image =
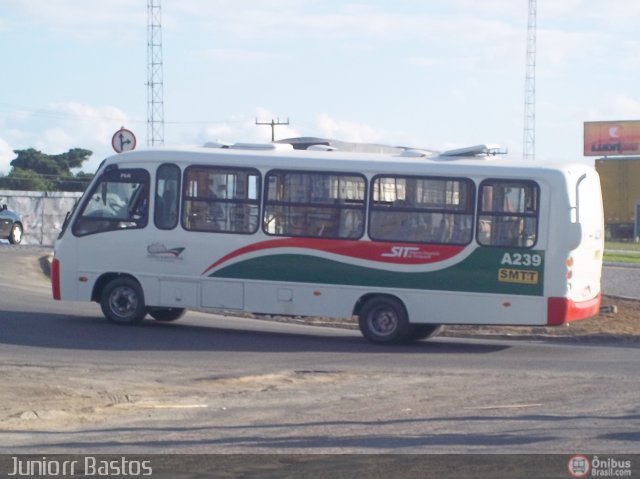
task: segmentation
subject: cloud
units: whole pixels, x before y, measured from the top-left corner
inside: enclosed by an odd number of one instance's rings
[[[354,142],[371,142],[378,141],[382,135],[369,125],[353,122],[346,120],[338,120],[327,114],[321,114],[317,120],[318,131],[320,132],[319,136]]]
[[[131,25],[145,25],[147,11],[145,6],[137,0],[110,0],[106,2],[86,2],[74,0],[49,0],[45,2],[38,0],[3,0],[3,11],[11,10],[21,19],[10,27],[15,30],[20,30],[26,27],[40,30],[51,31],[67,36],[89,40],[98,37],[115,39],[131,31]]]
[[[15,158],[11,150],[20,149],[35,148],[47,154],[58,154],[77,147],[91,150],[94,154],[82,168],[86,171],[93,171],[105,156],[113,154],[111,147],[111,137],[121,126],[126,126],[141,134],[145,132],[139,123],[130,121],[128,115],[116,107],[110,106],[98,107],[78,102],[50,103],[45,109],[29,110],[15,107],[3,122],[3,138],[4,146],[0,153],[0,165],[8,172],[5,149]]]
[[[640,99],[621,94],[607,94],[599,107],[590,109],[587,114],[587,119],[591,121],[600,121],[637,120],[640,116]]]
[[[11,168],[10,163],[16,156],[13,151],[13,150],[7,141],[0,137],[0,174],[8,174]]]
[[[207,142],[216,141],[228,143],[245,142],[266,143],[271,141],[271,128],[267,125],[256,125],[256,119],[260,122],[268,122],[279,119],[269,109],[262,107],[257,107],[251,116],[244,114],[234,116],[227,120],[208,124],[201,128],[194,134],[190,131],[183,132],[180,137],[184,143],[201,145]],[[275,129],[275,140],[301,136],[301,132],[292,125],[277,125]],[[283,117],[280,122],[287,122]]]
[[[486,38],[502,37],[521,25],[513,26],[504,20],[513,16],[514,9],[507,8],[513,0],[499,2],[500,8],[496,7],[493,15],[486,14],[483,1],[478,8],[476,2],[466,2],[458,8],[449,8],[448,2],[435,15],[432,8],[424,8],[419,4],[413,8],[405,5],[382,7],[355,3],[282,0],[278,1],[246,0],[238,2],[216,1],[183,0],[165,11],[169,17],[173,16],[175,25],[187,24],[194,25],[208,33],[212,32],[211,19],[215,19],[216,35],[245,40],[292,40],[297,41],[313,39],[330,44],[338,40],[341,45],[366,45],[367,50],[371,48],[369,40],[385,43],[421,39],[439,44],[452,38],[461,42],[472,41],[476,43]],[[518,9],[521,14],[526,14],[525,7]],[[522,18],[522,25],[526,25],[526,17]]]
[[[113,106],[106,106],[98,107],[78,102],[67,102],[53,103],[49,105],[50,111],[60,115],[61,119],[59,123],[64,130],[73,130],[72,138],[77,139],[85,139],[93,143],[97,143],[103,145],[110,145],[112,133],[123,126],[128,126],[129,119],[128,115],[117,107]]]
[[[640,42],[636,41],[628,41],[622,43],[620,47],[620,52],[621,54],[619,59],[620,63],[620,68],[625,71],[635,71],[640,70]]]
[[[35,148],[47,154],[57,154],[76,147],[89,149],[94,152],[90,160],[82,166],[84,171],[94,171],[103,158],[115,154],[111,148],[111,136],[123,125],[138,135],[138,148],[144,148],[143,125],[129,120],[127,115],[116,107],[109,106],[97,107],[77,102],[51,104],[46,110],[35,111],[28,114],[21,110],[21,124],[16,130],[6,130],[7,136],[0,138],[0,170],[8,174],[10,161],[15,158],[14,149]],[[165,136],[166,146],[191,145],[199,146],[211,141],[267,143],[271,141],[271,128],[267,125],[256,125],[256,120],[267,123],[279,117],[268,108],[256,107],[252,115],[240,114],[231,117],[227,120],[208,124],[195,128],[189,124],[171,125],[172,137]],[[290,125],[276,125],[275,130],[276,139],[292,138],[302,136],[318,136],[346,141],[418,146],[417,141],[405,132],[385,130],[371,125],[338,118],[323,112],[299,129],[293,120]],[[42,116],[56,118],[55,127],[51,127],[49,122],[42,120]]]
[[[286,61],[287,55],[252,50],[225,48],[211,48],[213,49],[200,50],[193,53],[195,57],[206,60],[211,60],[216,62],[235,63],[252,63],[275,62]]]
[[[606,38],[603,33],[587,31],[581,32],[564,31],[555,29],[539,30],[537,34],[537,66],[538,72],[548,76],[554,76],[560,71],[565,70],[579,60],[587,61],[605,48]]]
[[[45,152],[62,152],[68,150],[73,147],[67,146],[74,143],[74,139],[73,136],[61,128],[53,128],[51,129],[44,130],[34,144],[35,149]]]
[[[606,2],[592,0],[585,3],[589,5],[582,5],[585,17],[595,22],[599,27],[612,28],[619,30],[628,28],[635,32],[637,28],[637,21],[640,16],[640,3],[635,0],[610,0]],[[561,4],[564,2],[549,2],[556,4]]]
[[[305,136],[321,137],[352,142],[365,142],[398,145],[418,146],[415,138],[405,132],[384,130],[367,124],[336,118],[324,112],[301,127],[296,126],[297,122],[292,120],[290,125],[275,126],[275,140]],[[246,142],[267,143],[271,141],[271,129],[269,125],[255,125],[256,120],[267,123],[278,118],[269,110],[262,107],[257,107],[253,116],[239,115],[227,121],[209,124],[201,128],[194,134],[186,133],[180,136],[184,143],[189,144],[201,145],[207,142],[215,141],[231,143],[240,142]],[[280,121],[287,121],[281,117]]]
[[[254,105],[269,103],[281,114],[292,114],[292,125],[276,127],[276,136],[329,136],[347,140],[439,147],[420,136],[425,131],[442,142],[458,141],[456,137],[480,136],[479,127],[515,138],[520,131],[525,62],[527,3],[510,0],[404,0],[400,2],[347,2],[308,0],[185,0],[163,3],[162,18],[164,31],[167,120],[179,120],[165,126],[165,143],[202,143],[215,139],[231,141],[270,141],[271,128],[255,125],[255,117],[267,121],[276,116],[265,108],[250,113]],[[83,2],[75,0],[4,0],[0,31],[8,38],[21,36],[35,40],[66,43],[80,65],[100,58],[100,79],[86,77],[69,63],[57,63],[47,70],[56,82],[42,81],[41,88],[23,88],[31,96],[19,99],[20,85],[5,89],[17,95],[13,101],[40,106],[55,99],[84,99],[50,104],[38,111],[16,108],[10,112],[0,103],[0,128],[4,151],[38,146],[50,154],[75,146],[94,150],[93,165],[111,153],[110,137],[121,125],[134,130],[143,148],[146,125],[143,112],[135,122],[130,114],[105,104],[136,104],[113,92],[127,91],[137,101],[143,97],[146,5],[139,0],[112,0],[108,2]],[[545,100],[580,118],[638,117],[634,75],[640,68],[639,44],[635,30],[640,11],[639,0],[564,0],[560,2],[538,2],[537,96],[540,125],[545,123]],[[130,51],[132,61],[126,69],[110,54]],[[16,57],[33,58],[33,54],[16,43]],[[222,120],[205,124],[191,120],[212,118]],[[491,118],[474,114],[487,109]],[[124,79],[135,81],[140,90],[130,86]],[[567,140],[553,146],[562,149]]]
[[[399,131],[386,131],[366,124],[345,120],[336,119],[326,113],[318,116],[316,120],[316,134],[311,135],[352,142],[373,143],[396,145],[419,146],[409,134]]]

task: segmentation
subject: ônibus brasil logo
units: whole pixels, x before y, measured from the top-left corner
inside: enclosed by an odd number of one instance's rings
[[[567,466],[568,470],[572,477],[580,478],[587,477],[591,467],[589,459],[583,455],[575,455],[570,458]]]

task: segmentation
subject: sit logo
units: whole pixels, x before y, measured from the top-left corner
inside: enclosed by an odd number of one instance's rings
[[[380,256],[386,257],[403,258],[407,258],[415,255],[420,249],[419,247],[401,246],[391,246],[390,252],[384,253]]]

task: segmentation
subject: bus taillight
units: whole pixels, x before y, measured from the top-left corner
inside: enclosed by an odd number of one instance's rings
[[[572,255],[568,256],[565,263],[566,267],[566,277],[569,281],[573,276],[573,267],[574,261]]]
[[[50,269],[51,276],[51,280],[53,299],[56,300],[61,300],[60,287],[60,265],[59,260],[54,258],[51,264],[51,271]]]

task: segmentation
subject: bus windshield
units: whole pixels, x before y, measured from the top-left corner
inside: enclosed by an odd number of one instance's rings
[[[106,173],[94,185],[91,191],[87,194],[78,218],[73,227],[73,233],[78,236],[82,236],[105,231],[132,228],[142,228],[147,225],[149,199],[148,194],[149,174],[144,170],[115,170],[115,172]]]

